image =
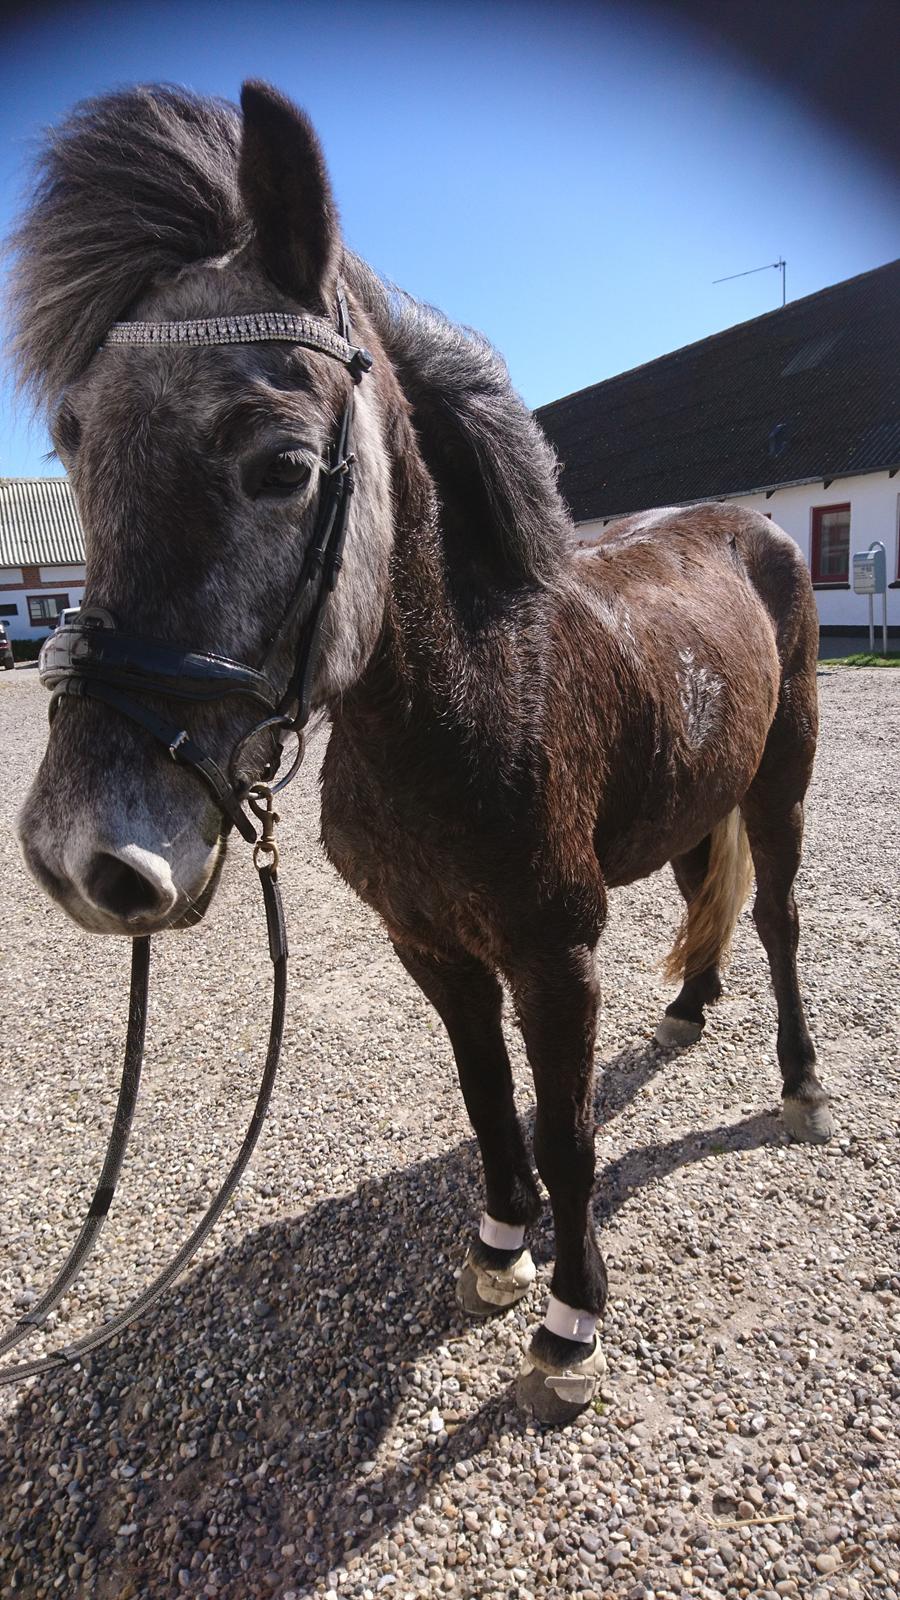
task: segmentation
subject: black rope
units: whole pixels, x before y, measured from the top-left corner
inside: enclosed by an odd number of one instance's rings
[[[97,1330],[50,1354],[33,1360],[0,1368],[0,1385],[72,1364],[105,1344],[132,1323],[164,1293],[187,1266],[217,1222],[241,1178],[257,1142],[269,1104],[280,1057],[286,1003],[287,944],[283,908],[273,864],[264,862],[258,869],[264,900],[270,955],[273,965],[273,999],[267,1055],[260,1087],[248,1130],[232,1167],[199,1224],[164,1269],[130,1305]],[[145,1029],[149,980],[149,937],[133,941],[131,996],[122,1083],[113,1130],[100,1178],[80,1235],[62,1270],[35,1306],[0,1343],[0,1353],[5,1353],[41,1324],[81,1268],[98,1235],[111,1203],[126,1147],[139,1082]]]

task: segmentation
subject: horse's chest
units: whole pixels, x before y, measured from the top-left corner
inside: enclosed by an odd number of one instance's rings
[[[494,898],[477,865],[477,851],[463,848],[444,820],[421,813],[412,824],[389,799],[371,790],[364,795],[326,774],[323,783],[322,838],[330,860],[353,890],[381,916],[394,943],[428,952],[444,951],[456,945],[490,962],[499,960],[503,940],[494,915]]]

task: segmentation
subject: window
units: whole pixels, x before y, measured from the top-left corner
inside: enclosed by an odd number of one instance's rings
[[[819,584],[847,585],[849,581],[850,503],[842,505],[814,508],[812,512],[811,557],[810,565],[813,582]]]
[[[0,617],[18,617],[18,607],[14,604],[0,604]]]
[[[65,594],[49,595],[44,594],[35,596],[28,596],[27,601],[31,626],[54,625],[61,611],[69,605],[69,596]]]

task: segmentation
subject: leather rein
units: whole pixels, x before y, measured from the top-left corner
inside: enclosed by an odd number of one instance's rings
[[[353,393],[351,389],[332,442],[316,524],[293,595],[257,666],[121,632],[110,613],[99,607],[84,608],[74,623],[59,629],[44,643],[39,660],[40,681],[51,691],[50,721],[68,697],[92,698],[110,706],[146,730],[209,788],[223,816],[225,832],[233,825],[251,845],[262,890],[274,983],[267,1053],[260,1086],[247,1132],[232,1166],[200,1222],[166,1266],[126,1308],[95,1331],[42,1357],[0,1367],[0,1385],[77,1362],[128,1327],[166,1291],[194,1256],[222,1214],[252,1155],[269,1105],[280,1056],[286,1001],[287,938],[279,884],[273,796],[294,779],[301,765],[325,610],[340,570],[354,484]],[[149,985],[150,937],[132,940],[131,984],[123,1069],[114,1121],[99,1178],[76,1242],[52,1283],[0,1341],[1,1358],[42,1325],[79,1274],[99,1236],[114,1197],[129,1138],[142,1069]],[[346,366],[357,385],[373,363],[368,350],[352,344],[349,314],[343,292],[337,291],[337,328],[313,316],[268,312],[192,321],[115,323],[103,345],[210,347],[235,343],[286,342],[324,354]],[[137,697],[150,694],[197,704],[240,696],[263,713],[235,744],[226,771],[182,728],[160,716]],[[260,781],[244,782],[237,768],[244,745],[267,730],[275,747]],[[271,680],[273,660],[305,610],[306,614],[289,683],[280,695]],[[298,751],[288,771],[276,782],[286,737],[297,735]]]

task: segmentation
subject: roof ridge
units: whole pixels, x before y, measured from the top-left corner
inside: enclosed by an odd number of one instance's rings
[[[690,351],[712,343],[742,329],[748,329],[802,307],[814,300],[820,300],[879,274],[887,274],[893,269],[900,269],[900,256],[881,265],[832,284],[752,318],[736,323],[642,362],[535,408],[535,413],[538,417],[556,407],[600,389],[607,384],[624,379]]]
[[[536,411],[561,463],[560,487],[576,522],[736,493],[740,484],[761,487],[895,470],[900,464],[900,260],[861,274],[591,386]]]

